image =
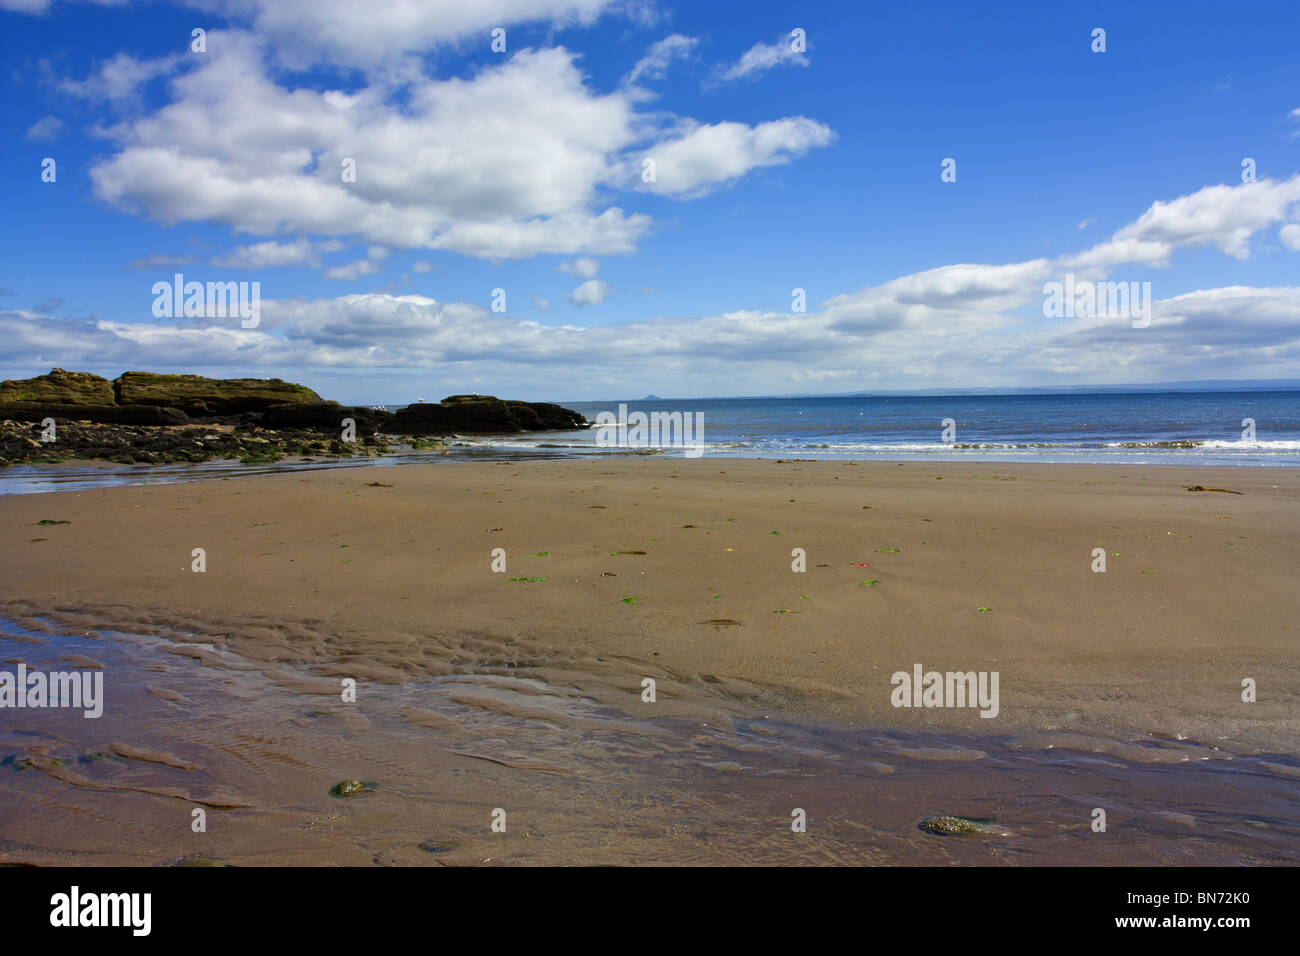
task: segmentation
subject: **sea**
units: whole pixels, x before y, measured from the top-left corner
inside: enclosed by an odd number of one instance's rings
[[[392,446],[395,453],[374,459],[286,461],[265,465],[244,465],[232,460],[180,465],[95,465],[73,462],[56,465],[16,466],[0,471],[0,494],[31,493],[126,484],[145,484],[366,465],[436,463],[459,460],[510,460],[581,457],[608,454],[655,454],[691,457],[892,460],[1289,467],[1300,465],[1300,390],[1271,391],[1143,392],[1128,393],[760,398],[560,402],[594,422],[603,414],[632,426],[500,436],[455,436],[447,453]],[[644,447],[636,430],[637,415],[679,416],[695,425],[688,447],[678,447],[679,432],[662,427],[656,444]],[[392,412],[405,406],[375,404]]]
[[[627,401],[625,419],[637,411],[703,415],[704,454],[728,457],[792,456],[840,459],[1018,461],[1144,464],[1242,465],[1300,465],[1300,391],[1247,392],[856,397]],[[581,451],[596,446],[600,435],[595,431],[501,438],[481,442],[500,447],[551,447],[559,443]],[[567,405],[593,421],[603,411],[619,417],[619,403],[572,403]]]

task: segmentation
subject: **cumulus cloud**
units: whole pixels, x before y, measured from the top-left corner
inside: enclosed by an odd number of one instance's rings
[[[733,64],[719,68],[716,74],[717,79],[722,82],[758,76],[779,65],[794,65],[807,66],[809,61],[805,53],[795,52],[793,38],[786,36],[770,44],[757,43],[744,54]]]
[[[168,223],[190,220],[220,223],[251,234],[286,232],[349,235],[401,248],[442,248],[486,258],[517,258],[548,252],[627,252],[649,225],[645,216],[626,216],[619,207],[592,211],[595,191],[610,175],[610,155],[631,141],[631,104],[622,94],[596,95],[586,89],[568,51],[524,52],[470,80],[427,80],[412,89],[409,109],[399,111],[386,101],[383,88],[369,86],[351,94],[282,88],[265,76],[258,40],[229,34],[219,43],[209,34],[209,59],[172,83],[177,100],[152,115],[109,128],[123,149],[90,171],[98,196],[117,206]],[[355,161],[356,183],[342,182],[343,161]]]
[[[791,117],[751,126],[730,121],[713,124],[683,123],[674,137],[647,150],[645,155],[655,161],[655,181],[638,185],[646,191],[678,198],[693,198],[733,182],[756,168],[785,164],[814,148],[829,145],[836,136],[828,126],[804,117]]]
[[[31,141],[53,141],[57,139],[65,124],[55,116],[46,116],[30,126],[26,132],[26,138]]]
[[[601,265],[598,260],[588,257],[581,257],[570,262],[563,263],[557,268],[561,271],[587,279],[595,278]]]
[[[738,391],[771,392],[776,382],[835,380],[843,389],[874,380],[889,388],[961,386],[975,379],[990,385],[1060,382],[1111,383],[1189,378],[1274,377],[1300,360],[1300,287],[1207,289],[1156,302],[1151,327],[1134,330],[1127,321],[1083,317],[1051,325],[1022,321],[991,336],[987,320],[953,324],[941,335],[926,327],[845,328],[824,311],[797,315],[747,310],[712,316],[656,319],[609,326],[547,326],[493,313],[479,305],[442,302],[421,296],[355,295],[319,300],[262,300],[262,326],[244,331],[236,321],[207,326],[183,320],[145,324],[49,318],[30,311],[0,312],[0,332],[7,344],[6,363],[48,364],[49,341],[60,341],[59,363],[76,367],[292,368],[308,379],[314,370],[439,368],[442,375],[481,375],[555,393],[554,368],[589,382],[641,380],[647,367],[676,391],[692,395],[709,376]],[[858,381],[840,371],[867,369]]]
[[[805,313],[744,309],[704,316],[659,317],[607,325],[541,325],[471,304],[384,293],[319,299],[263,300],[260,328],[241,330],[236,322],[177,320],[125,322],[51,318],[34,310],[0,312],[7,363],[47,364],[51,341],[59,342],[59,364],[75,366],[342,369],[415,369],[436,367],[452,373],[552,390],[557,366],[590,390],[605,382],[690,394],[715,381],[735,392],[771,393],[779,382],[833,381],[843,387],[954,387],[976,380],[989,385],[1112,383],[1204,378],[1260,378],[1291,374],[1300,359],[1300,287],[1227,286],[1160,298],[1158,281],[1150,326],[1136,330],[1128,320],[1099,316],[1043,321],[1044,282],[1072,271],[1098,280],[1124,265],[1119,280],[1141,281],[1144,269],[1166,261],[1176,248],[1212,245],[1231,257],[1287,211],[1297,179],[1207,189],[1152,206],[1109,239],[1079,254],[1002,264],[958,263],[910,274],[824,300]],[[566,297],[577,306],[607,301],[610,287],[593,276]],[[377,247],[355,266],[356,275],[366,274],[388,251]],[[1287,244],[1297,238],[1290,221],[1279,233]],[[655,369],[655,382],[644,381],[646,368]],[[864,369],[859,379],[841,372]],[[551,303],[534,295],[539,309]]]
[[[579,307],[590,305],[597,305],[603,302],[608,298],[611,289],[608,283],[597,279],[592,279],[583,283],[566,295],[567,300]]]
[[[1294,223],[1290,223],[1282,227],[1279,231],[1279,237],[1282,243],[1289,249],[1296,251],[1300,251],[1300,224]]]
[[[494,261],[550,254],[622,255],[632,252],[651,226],[650,217],[607,202],[611,188],[640,188],[640,157],[648,151],[659,159],[659,183],[650,188],[677,198],[693,198],[761,167],[787,162],[834,138],[828,127],[800,116],[760,124],[672,122],[665,131],[638,110],[638,97],[628,89],[600,93],[589,88],[570,50],[523,50],[464,79],[411,78],[403,104],[394,104],[390,89],[377,80],[348,92],[284,86],[268,72],[265,40],[239,31],[210,31],[207,54],[169,82],[170,102],[150,114],[130,117],[103,130],[119,149],[90,168],[95,195],[120,209],[167,224],[189,221],[222,225],[253,236],[312,235],[345,236],[398,249],[440,249]],[[355,182],[342,174],[355,169]],[[658,135],[666,141],[645,146]]]
[[[366,257],[347,264],[330,268],[323,273],[325,278],[335,280],[354,280],[363,276],[377,274],[381,271],[381,262],[390,255],[390,251],[380,246],[372,246],[368,249]]]
[[[118,52],[84,80],[64,79],[59,86],[61,92],[92,101],[127,102],[133,101],[138,97],[141,86],[152,79],[172,73],[181,61],[181,54],[153,59],[142,60],[123,52]]]
[[[1074,258],[1077,265],[1103,267],[1123,262],[1139,262],[1151,265],[1165,265],[1176,247],[1184,246],[1212,245],[1233,258],[1244,260],[1249,256],[1249,239],[1257,231],[1287,218],[1289,205],[1300,201],[1300,174],[1283,181],[1266,179],[1234,186],[1221,185],[1211,186],[1168,202],[1156,201],[1139,219],[1115,233],[1111,238]]]
[[[294,266],[320,267],[320,248],[304,237],[290,243],[280,243],[273,241],[238,246],[228,254],[212,258],[213,265],[231,268],[254,269]]]
[[[195,4],[249,24],[272,41],[288,65],[297,67],[319,62],[371,68],[403,53],[418,52],[457,41],[480,42],[485,50],[489,47],[491,29],[525,23],[546,23],[556,27],[592,25],[606,11],[635,12],[635,5],[623,0],[466,0],[368,0],[364,3],[311,0],[195,0]],[[507,51],[513,51],[508,30]]]

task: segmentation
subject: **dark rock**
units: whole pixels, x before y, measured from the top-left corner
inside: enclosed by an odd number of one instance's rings
[[[262,415],[261,424],[268,428],[313,428],[341,432],[343,419],[352,418],[355,422],[357,435],[372,434],[393,418],[392,413],[360,406],[343,406],[336,402],[282,404],[270,406]]]
[[[61,421],[86,421],[109,424],[140,425],[185,425],[191,420],[184,412],[175,408],[141,405],[130,406],[75,404],[9,403],[0,405],[0,419],[27,422],[42,422],[46,417]]]
[[[522,409],[527,409],[541,421],[538,430],[561,430],[584,429],[590,424],[580,413],[553,403],[532,403],[513,401],[507,402],[519,417]]]
[[[404,435],[491,434],[505,434],[532,431],[585,428],[588,422],[578,413],[549,403],[506,402],[492,396],[456,395],[447,397],[439,404],[412,404],[396,412],[391,422],[383,426],[385,430]]]
[[[48,374],[29,379],[0,381],[0,404],[21,403],[55,404],[112,405],[116,402],[112,383],[102,377],[82,372],[69,372],[55,367]]]
[[[97,376],[57,369],[35,379],[0,383],[0,428],[0,468],[20,462],[57,462],[72,458],[134,463],[200,462],[216,458],[236,458],[249,463],[279,460],[286,456],[372,457],[390,452],[384,435],[411,435],[413,448],[427,448],[435,443],[420,439],[458,433],[507,434],[531,431],[584,428],[588,424],[580,414],[551,403],[506,402],[492,396],[456,395],[435,404],[415,404],[397,413],[324,401],[312,389],[275,379],[209,379],[196,376],[127,372],[111,383]],[[356,441],[342,442],[342,421],[350,417],[356,422]],[[40,423],[50,417],[60,424],[50,442]]]
[[[275,379],[210,379],[199,376],[127,372],[112,382],[118,405],[158,405],[180,409],[194,417],[215,417],[237,415],[247,412],[264,411],[272,405],[297,402],[322,403],[322,398],[308,387]]]

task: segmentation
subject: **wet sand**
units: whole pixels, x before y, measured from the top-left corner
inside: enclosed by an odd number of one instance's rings
[[[643,458],[395,466],[1,498],[0,614],[15,623],[0,641],[6,668],[77,655],[103,662],[109,704],[99,721],[64,711],[0,711],[0,847],[6,861],[171,862],[197,856],[239,863],[1099,863],[1294,862],[1300,855],[1296,551],[1300,543],[1300,474],[1288,469],[741,461]],[[998,716],[982,719],[977,708],[894,708],[890,676],[919,664],[926,670],[999,672]],[[943,838],[916,829],[922,817],[940,812],[987,820],[984,834]],[[378,786],[346,801],[328,796],[331,785],[355,777]],[[209,799],[207,834],[190,831],[190,812]],[[807,810],[808,833],[791,833],[792,809]],[[341,679],[357,680],[357,703],[340,701]],[[1089,828],[1095,807],[1108,808],[1108,832]],[[490,831],[492,809],[507,810],[507,833]],[[1243,678],[1257,682],[1258,702],[1241,701]],[[193,548],[206,550],[206,572],[191,571]],[[792,549],[806,551],[806,572],[792,571]],[[1106,573],[1092,572],[1096,547],[1106,549]],[[506,571],[493,572],[493,548],[505,549]],[[643,679],[656,681],[656,702],[642,700]]]

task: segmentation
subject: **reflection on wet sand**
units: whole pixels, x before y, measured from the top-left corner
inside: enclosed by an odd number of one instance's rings
[[[402,670],[338,658],[328,666],[305,668],[290,653],[243,657],[233,630],[209,621],[184,633],[136,622],[135,635],[105,629],[99,617],[12,606],[0,640],[3,667],[103,666],[107,704],[97,721],[74,710],[0,711],[0,859],[7,863],[90,864],[526,865],[531,864],[1263,864],[1295,861],[1300,845],[1295,781],[1300,765],[1290,756],[1234,754],[1189,740],[1045,732],[1013,738],[907,733],[812,725],[779,715],[764,689],[737,682],[688,681],[647,662],[568,658],[475,635],[413,639],[403,653],[422,664]],[[357,703],[342,702],[341,675],[358,679]],[[642,700],[642,674],[657,680],[657,702]],[[970,827],[934,825],[938,815],[976,821]],[[1093,832],[1094,808],[1106,810],[1107,831]],[[793,813],[806,812],[807,832],[792,831]],[[491,830],[497,810],[505,811],[505,833]]]

